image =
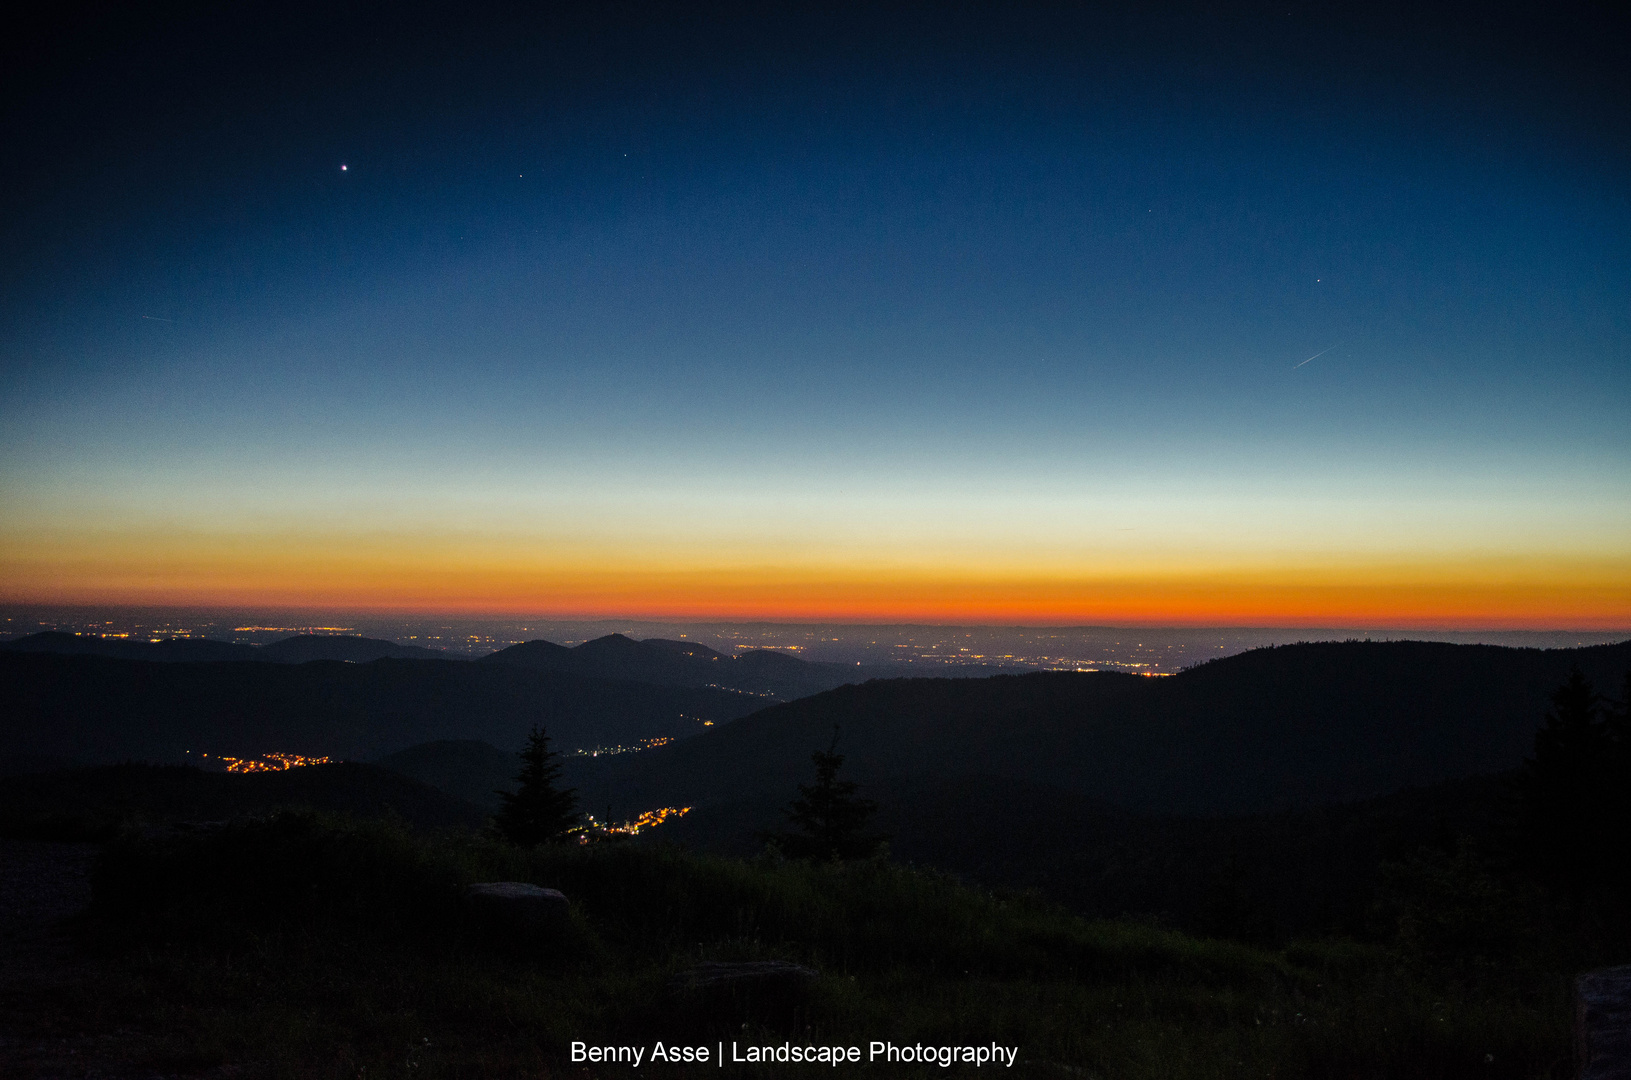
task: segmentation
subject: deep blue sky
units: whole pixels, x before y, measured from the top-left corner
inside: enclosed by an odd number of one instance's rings
[[[1443,588],[1448,566],[1496,566],[1578,614],[1581,590],[1605,597],[1596,621],[1631,615],[1631,128],[1624,28],[1590,9],[1244,7],[1128,15],[988,7],[511,9],[364,5],[63,9],[18,38],[5,124],[0,433],[1,565],[16,599],[93,598],[63,583],[102,580],[108,598],[159,597],[213,546],[302,548],[279,580],[346,576],[324,553],[368,537],[403,563],[527,567],[537,609],[550,609],[549,574],[717,574],[750,562],[791,615],[810,575],[936,572],[945,589],[997,567],[1076,584],[1296,568],[1308,578]],[[172,566],[141,591],[130,582],[143,560]],[[491,604],[489,592],[450,587],[449,603]],[[577,592],[552,610],[601,610]]]

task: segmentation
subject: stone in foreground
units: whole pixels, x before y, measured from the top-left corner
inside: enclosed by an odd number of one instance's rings
[[[519,882],[491,882],[470,885],[466,891],[466,906],[478,930],[491,935],[522,940],[531,940],[555,936],[568,922],[569,900],[557,890]]]

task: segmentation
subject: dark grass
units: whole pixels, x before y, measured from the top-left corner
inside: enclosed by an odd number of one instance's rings
[[[1537,973],[1478,975],[1425,967],[1397,951],[1347,942],[1309,942],[1276,951],[1123,921],[1083,921],[1032,896],[978,892],[941,876],[880,861],[820,866],[769,859],[731,860],[630,843],[522,851],[468,836],[423,837],[390,824],[290,814],[191,836],[121,842],[109,847],[96,875],[96,900],[84,933],[104,958],[97,980],[57,1004],[157,1032],[148,1053],[157,1067],[202,1070],[229,1063],[247,1075],[493,1077],[584,1074],[566,1058],[571,1039],[597,1044],[813,1042],[1020,1046],[1019,1073],[1063,1077],[1560,1077],[1568,1073],[1567,979]],[[821,972],[812,993],[789,1012],[765,1013],[747,1004],[699,1012],[668,996],[668,977],[700,959],[788,959]],[[573,901],[571,925],[556,940],[527,946],[482,938],[464,916],[462,887],[477,880],[522,880],[562,889]],[[869,1072],[945,1074],[939,1067],[872,1067]],[[811,1072],[811,1066],[726,1067],[736,1071]],[[592,1075],[631,1075],[625,1067],[601,1066]]]

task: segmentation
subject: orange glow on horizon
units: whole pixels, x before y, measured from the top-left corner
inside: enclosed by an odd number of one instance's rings
[[[1125,557],[1034,567],[943,559],[914,566],[897,559],[720,565],[674,565],[614,552],[600,561],[516,550],[403,545],[398,543],[204,542],[111,546],[82,543],[0,546],[0,600],[16,603],[190,606],[566,618],[632,618],[656,620],[1041,625],[1093,624],[1221,626],[1618,629],[1631,627],[1631,557],[1465,556],[1384,560],[1373,556],[1225,557],[1133,561]]]

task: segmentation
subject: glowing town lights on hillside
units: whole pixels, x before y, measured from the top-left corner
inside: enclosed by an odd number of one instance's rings
[[[595,757],[637,752],[662,746],[675,741],[670,737],[655,737],[639,740],[635,745],[625,746],[621,744],[609,747],[599,746],[588,748],[580,748],[573,751],[571,756],[584,756]]]
[[[646,829],[656,827],[671,818],[681,817],[691,811],[692,807],[666,807],[644,812],[637,818],[619,823],[601,822],[591,814],[585,814],[586,824],[569,831],[577,833],[579,845],[586,845],[597,839],[603,839],[615,836],[634,836]]]
[[[214,760],[221,764],[228,773],[278,772],[301,767],[334,763],[334,759],[326,756],[310,756],[281,753],[267,753],[257,758],[245,759],[222,755],[213,755]],[[212,758],[210,754],[200,754],[201,758]]]

